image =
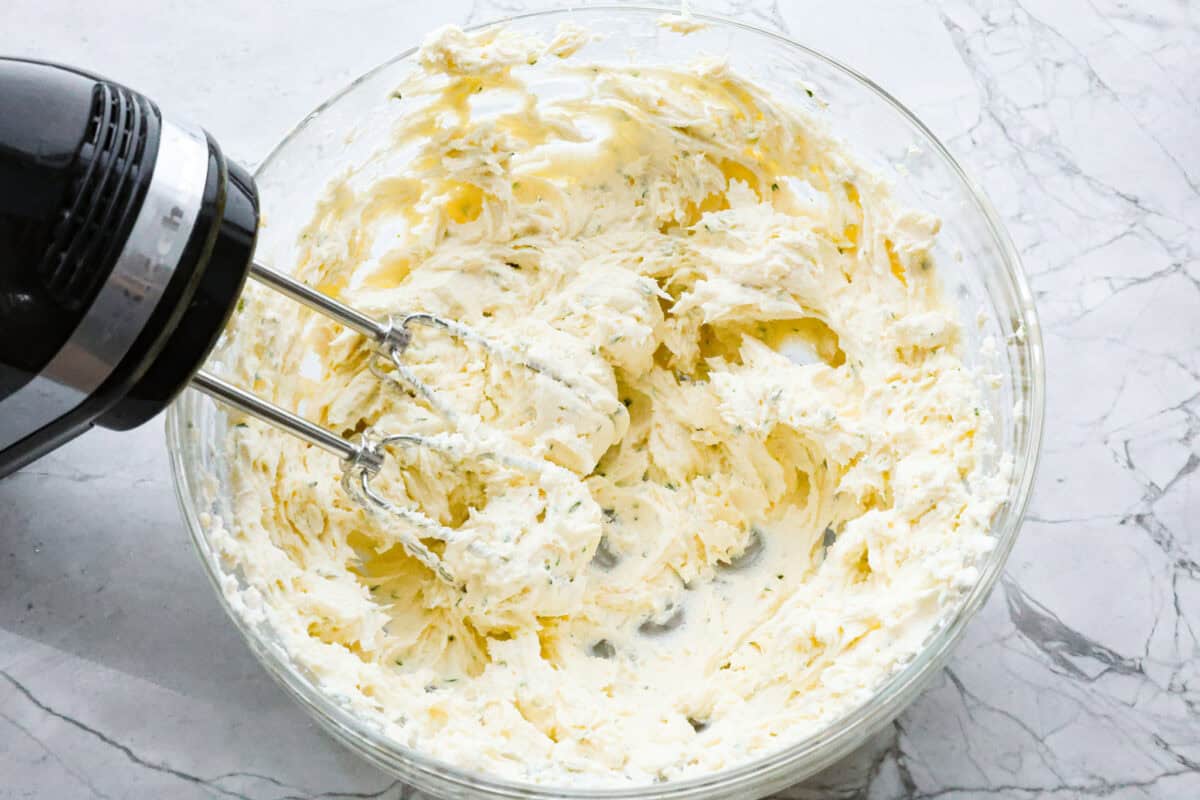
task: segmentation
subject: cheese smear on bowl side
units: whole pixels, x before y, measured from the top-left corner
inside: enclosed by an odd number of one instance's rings
[[[374,315],[423,310],[454,318],[571,376],[574,389],[421,329],[405,360],[458,415],[458,430],[551,465],[544,480],[485,461],[418,450],[392,454],[375,484],[380,494],[430,515],[461,535],[440,554],[462,586],[450,586],[405,553],[392,523],[373,517],[343,494],[334,457],[251,420],[231,428],[233,514],[213,525],[212,540],[246,585],[227,589],[239,613],[269,625],[320,686],[407,747],[467,769],[543,784],[624,786],[716,772],[812,734],[872,696],[884,679],[912,657],[977,576],[975,565],[992,547],[988,526],[1008,487],[1007,459],[995,453],[977,374],[961,361],[961,327],[941,291],[930,252],[940,221],[896,204],[888,185],[810,115],[781,103],[716,58],[682,66],[597,66],[578,60],[589,33],[567,26],[549,43],[500,28],[472,34],[448,27],[429,35],[395,101],[406,104],[391,147],[333,183],[302,236],[297,276]],[[453,433],[425,402],[372,375],[364,339],[268,292],[248,292],[226,350],[236,380],[338,432]]]

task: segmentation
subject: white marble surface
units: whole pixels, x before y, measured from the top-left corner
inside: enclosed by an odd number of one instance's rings
[[[698,4],[785,31],[862,69],[912,107],[977,176],[1007,221],[1033,281],[1046,334],[1049,399],[1044,457],[1032,509],[1003,581],[937,681],[895,724],[852,759],[781,798],[1196,797],[1200,795],[1200,227],[1200,5],[1193,0],[1042,0],[858,2],[728,0]],[[223,616],[187,542],[168,474],[160,422],[128,435],[95,432],[0,484],[0,798],[410,798],[416,796],[329,740],[266,676]],[[480,21],[546,3],[521,0],[350,0],[319,2],[1,0],[0,51],[77,63],[110,74],[208,126],[233,156],[251,165],[306,112],[352,77],[410,44],[435,23]]]

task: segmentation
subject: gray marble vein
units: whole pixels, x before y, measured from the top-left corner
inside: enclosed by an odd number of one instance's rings
[[[1187,0],[859,1],[715,0],[692,4],[798,37],[863,70],[916,111],[971,170],[1004,216],[1030,275],[1045,330],[1049,384],[1046,442],[1034,501],[1006,574],[941,675],[901,717],[844,762],[777,796],[791,800],[929,798],[1200,798],[1200,143],[1200,4]],[[128,435],[94,432],[0,484],[0,798],[369,798],[414,800],[419,796],[336,745],[270,681],[224,618],[188,544],[173,497],[160,423]],[[234,157],[253,165],[304,114],[343,84],[443,22],[475,22],[552,5],[548,0],[443,0],[436,5],[384,0],[272,3],[6,0],[0,13],[0,52],[34,55],[95,68],[144,90],[174,112],[203,121]]]

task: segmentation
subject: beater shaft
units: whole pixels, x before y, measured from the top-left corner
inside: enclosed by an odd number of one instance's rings
[[[313,310],[340,323],[377,343],[382,343],[389,337],[392,327],[388,322],[376,320],[293,278],[253,260],[250,266],[249,275],[267,286]]]
[[[297,415],[216,377],[205,371],[199,371],[191,380],[192,387],[223,403],[338,456],[343,462],[359,464],[372,474],[378,470],[381,460],[377,451],[353,443]]]
[[[361,466],[368,475],[375,475],[383,461],[378,449],[353,443],[293,413],[202,370],[193,376],[189,385],[218,401],[231,406],[285,432],[294,435],[339,457],[345,464]],[[389,320],[379,321],[255,260],[250,263],[249,275],[262,284],[366,337],[381,347],[407,345],[407,331],[393,326]]]

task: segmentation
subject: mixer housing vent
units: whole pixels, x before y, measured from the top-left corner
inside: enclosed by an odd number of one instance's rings
[[[73,164],[69,189],[55,221],[47,248],[36,270],[48,293],[65,308],[76,311],[88,304],[104,278],[108,275],[127,238],[152,171],[157,148],[159,117],[157,108],[146,98],[117,84],[99,81],[94,88],[90,120],[85,137]]]

